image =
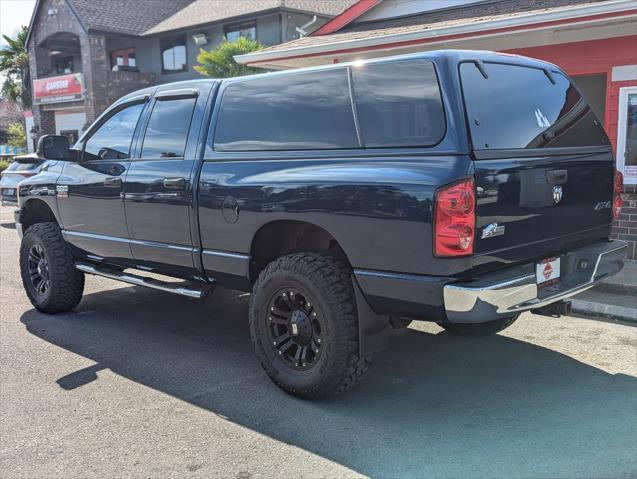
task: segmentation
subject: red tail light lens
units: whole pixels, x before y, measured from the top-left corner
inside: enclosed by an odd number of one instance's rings
[[[441,257],[465,256],[472,254],[475,235],[475,195],[474,180],[470,179],[444,188],[437,192],[434,209],[434,255]]]
[[[619,217],[623,203],[621,196],[620,196],[623,190],[623,174],[619,171],[615,170],[613,200],[612,209],[613,219],[615,220],[619,219]]]

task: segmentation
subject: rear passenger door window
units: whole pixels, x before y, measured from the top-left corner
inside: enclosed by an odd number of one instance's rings
[[[274,74],[232,83],[224,90],[215,135],[215,151],[297,150],[355,148],[359,146],[351,101],[347,68],[279,75]]]
[[[433,146],[443,138],[446,128],[445,119],[440,90],[434,66],[429,60],[411,60],[386,63],[370,63],[352,67],[353,89],[363,143],[367,147],[402,147]]]
[[[169,98],[158,98],[153,108],[146,130],[141,153],[142,158],[152,159],[167,158],[183,158],[185,151],[188,134],[197,97]]]

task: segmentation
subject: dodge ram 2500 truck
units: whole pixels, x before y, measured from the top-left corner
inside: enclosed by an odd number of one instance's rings
[[[386,346],[391,330],[415,320],[434,321],[454,335],[479,336],[496,333],[513,323],[524,310],[552,316],[569,311],[566,299],[621,270],[626,244],[609,240],[611,224],[621,208],[621,176],[615,170],[611,145],[600,123],[575,83],[555,65],[517,56],[471,51],[443,51],[220,80],[206,79],[155,86],[126,95],[105,111],[71,148],[64,136],[42,136],[37,155],[47,161],[40,173],[20,183],[15,225],[22,236],[20,263],[25,290],[35,308],[47,313],[67,312],[81,301],[86,273],[200,299],[216,285],[250,292],[249,323],[256,354],[270,378],[288,393],[307,398],[321,398],[347,389],[367,371],[372,353]],[[170,277],[170,281],[148,276],[147,271]]]

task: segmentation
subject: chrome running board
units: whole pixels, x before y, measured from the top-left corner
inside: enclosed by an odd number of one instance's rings
[[[203,299],[215,288],[211,285],[203,285],[200,287],[190,286],[186,286],[182,283],[173,284],[161,281],[156,279],[118,271],[85,263],[76,263],[75,268],[86,273],[101,276],[111,279],[135,285],[172,293],[196,299]]]

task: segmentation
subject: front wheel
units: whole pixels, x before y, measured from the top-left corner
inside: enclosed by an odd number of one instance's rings
[[[483,337],[495,334],[505,329],[515,322],[520,315],[516,315],[511,317],[501,318],[494,320],[481,323],[455,323],[443,322],[438,324],[447,331],[455,335],[463,337]]]
[[[58,225],[54,223],[39,223],[30,227],[23,237],[20,249],[20,266],[23,285],[29,299],[35,308],[43,312],[51,314],[69,311],[80,302],[84,287],[84,274],[76,269],[70,248],[63,238]]]
[[[341,262],[330,256],[314,253],[299,253],[282,257],[269,264],[261,273],[254,286],[250,304],[250,333],[257,355],[265,371],[276,384],[291,395],[309,399],[320,399],[346,390],[359,380],[371,364],[371,356],[359,357],[358,321],[352,281],[348,270]]]

